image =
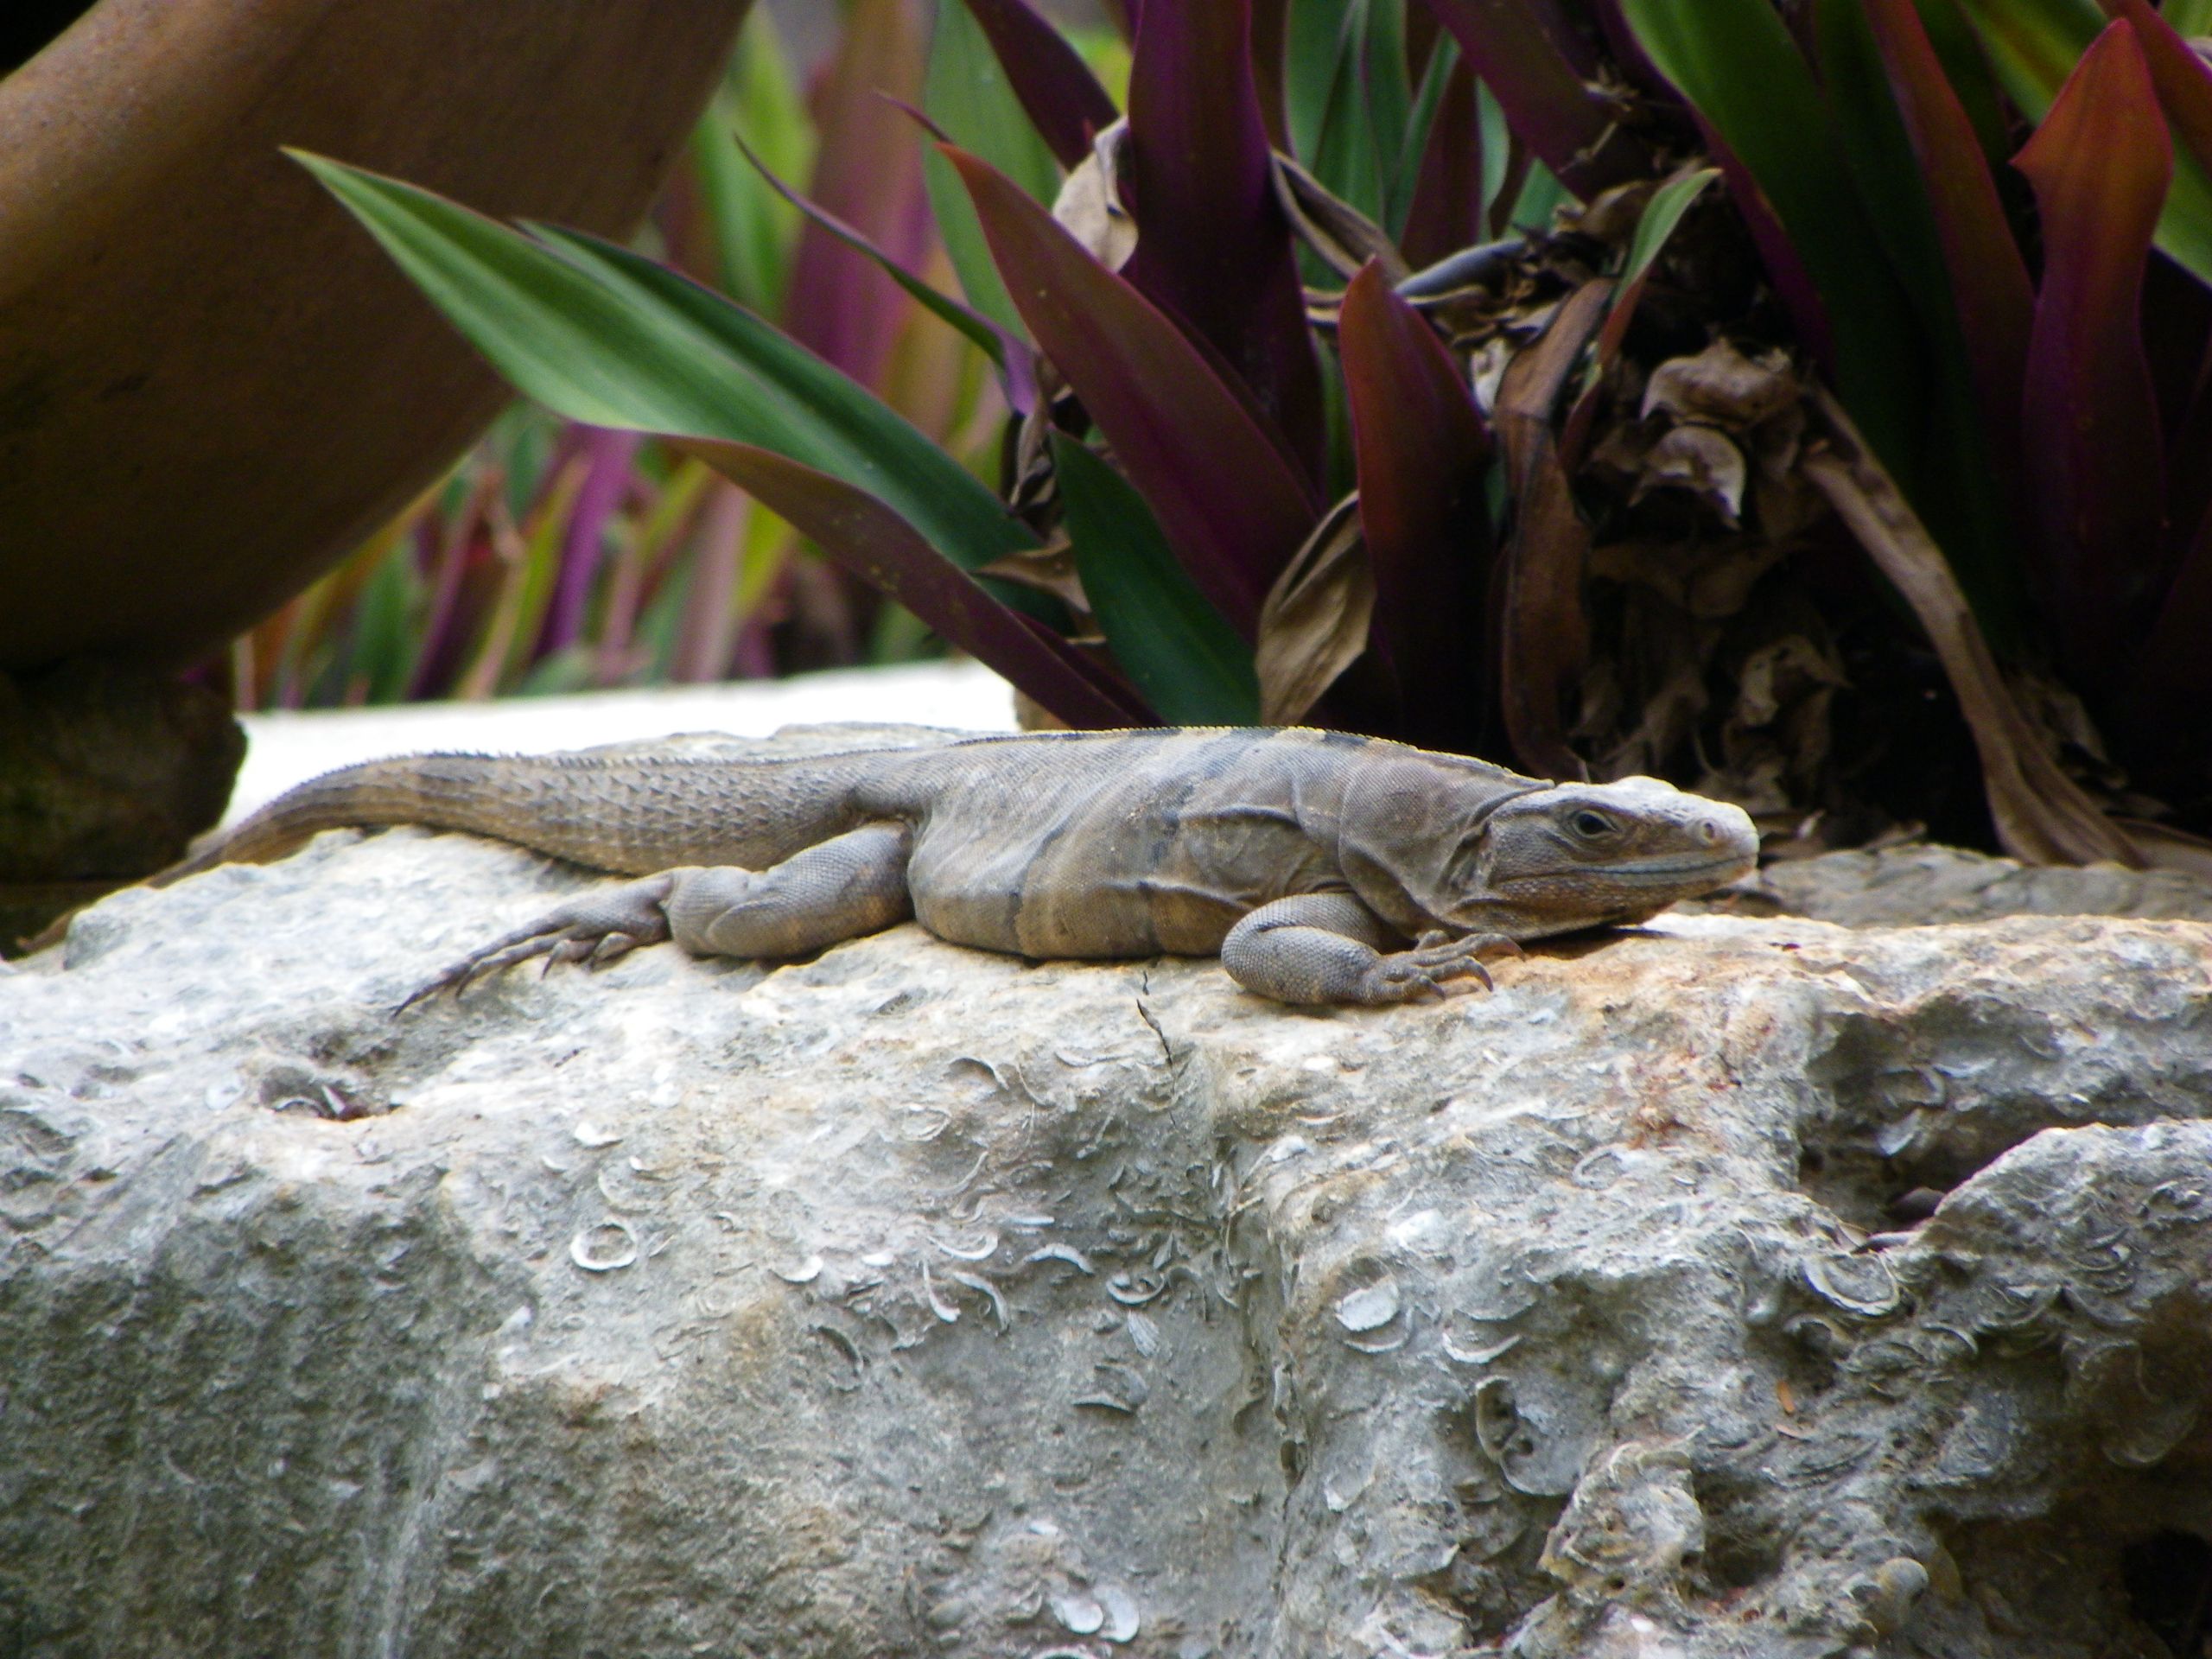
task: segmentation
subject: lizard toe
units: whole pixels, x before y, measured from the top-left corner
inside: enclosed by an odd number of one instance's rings
[[[633,882],[613,891],[562,905],[533,922],[505,934],[438,975],[398,1005],[396,1014],[448,988],[459,997],[473,984],[533,957],[543,957],[545,973],[558,963],[580,963],[594,968],[604,966],[640,945],[667,940],[670,925],[659,905],[670,889],[671,879],[664,875]]]
[[[586,937],[570,937],[563,938],[553,944],[544,953],[544,960],[540,971],[540,978],[549,974],[555,964],[589,962],[596,947],[593,940]]]
[[[575,959],[582,960],[589,969],[595,970],[605,968],[632,952],[645,942],[632,934],[619,931],[608,932],[581,952]]]

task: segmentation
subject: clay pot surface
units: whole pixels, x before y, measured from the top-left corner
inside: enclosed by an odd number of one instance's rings
[[[85,651],[181,663],[218,645],[320,574],[434,479],[503,404],[505,388],[348,217],[278,146],[296,145],[422,183],[498,216],[524,214],[620,235],[638,223],[709,94],[750,0],[103,0],[0,87],[0,668],[25,669]]]

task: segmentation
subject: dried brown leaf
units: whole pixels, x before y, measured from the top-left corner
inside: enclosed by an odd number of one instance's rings
[[[1801,466],[1916,616],[1937,653],[1970,728],[1983,767],[1986,790],[2000,842],[2011,855],[2036,865],[2114,861],[2143,868],[2146,854],[2114,820],[2106,817],[2048,753],[2009,690],[1946,559],[1838,403],[1823,386],[1811,393],[1821,442],[1808,449]],[[2181,853],[2154,843],[2146,850],[2178,858]]]
[[[1633,238],[1660,181],[1640,177],[1602,191],[1585,207],[1564,210],[1558,219],[1560,231],[1581,234],[1609,245],[1624,245]]]
[[[1687,547],[1673,542],[1626,541],[1605,543],[1592,550],[1587,568],[1593,577],[1650,589],[1687,614],[1703,620],[1724,621],[1744,611],[1754,586],[1783,557],[1784,550],[1763,537],[1745,537],[1707,541]]]
[[[1670,428],[1643,455],[1632,501],[1640,501],[1655,488],[1684,488],[1703,499],[1731,530],[1738,527],[1749,469],[1743,451],[1726,435],[1713,427],[1685,423]]]
[[[1514,505],[1515,525],[1506,550],[1500,667],[1501,704],[1509,738],[1522,761],[1544,775],[1563,779],[1584,777],[1587,769],[1567,741],[1564,711],[1574,701],[1588,657],[1588,626],[1581,591],[1592,535],[1577,510],[1551,424],[1554,406],[1576,364],[1605,319],[1613,284],[1603,278],[1584,283],[1560,304],[1545,334],[1512,359],[1499,385],[1495,420]]]
[[[1279,576],[1262,606],[1255,656],[1263,724],[1292,724],[1302,718],[1366,648],[1376,602],[1376,586],[1361,531],[1356,492],[1332,508]]]
[[[976,568],[976,575],[991,577],[1057,598],[1075,612],[1086,614],[1090,611],[1075,563],[1071,543],[1062,537],[1040,548],[1020,550]]]
[[[2122,826],[2134,846],[2152,868],[2184,872],[2212,881],[2212,841],[2159,823],[2132,818],[2117,818],[2113,821]]]
[[[1653,371],[1646,388],[1642,410],[1644,416],[1661,410],[1677,419],[1746,431],[1782,413],[1798,401],[1803,390],[1788,354],[1779,350],[1766,352],[1754,360],[1724,340],[1715,342],[1696,355],[1668,359]]]
[[[1118,199],[1117,169],[1128,132],[1125,118],[1097,133],[1091,155],[1068,173],[1052,207],[1052,217],[1109,270],[1120,271],[1135,251],[1137,225]]]
[[[1275,194],[1298,236],[1341,277],[1348,282],[1372,257],[1378,261],[1386,280],[1394,287],[1406,279],[1410,270],[1401,251],[1384,231],[1351,204],[1336,196],[1291,157],[1275,153],[1273,179]]]

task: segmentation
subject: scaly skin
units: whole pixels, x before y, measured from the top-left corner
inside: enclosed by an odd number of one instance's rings
[[[1643,919],[1753,869],[1758,837],[1742,810],[1640,778],[1607,785],[1549,785],[1476,761],[1346,734],[1306,730],[1217,728],[1031,734],[779,760],[735,761],[690,757],[412,757],[343,769],[301,786],[246,821],[224,844],[156,880],[168,881],[222,861],[268,860],[328,827],[409,823],[490,836],[592,868],[647,878],[573,903],[484,948],[428,985],[416,997],[535,957],[599,963],[670,938],[695,953],[760,958],[797,956],[911,917],[947,941],[1042,959],[1217,954],[1245,988],[1288,1003],[1382,1005],[1489,983],[1484,958],[1517,952],[1517,941]]]

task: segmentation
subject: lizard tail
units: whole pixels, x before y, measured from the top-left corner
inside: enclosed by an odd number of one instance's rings
[[[853,825],[854,771],[837,757],[737,762],[700,756],[501,756],[433,754],[400,757],[341,768],[301,785],[245,819],[223,840],[149,880],[161,887],[224,863],[270,861],[288,854],[325,829],[404,824],[476,833],[598,869],[639,875],[691,864],[763,868]]]

